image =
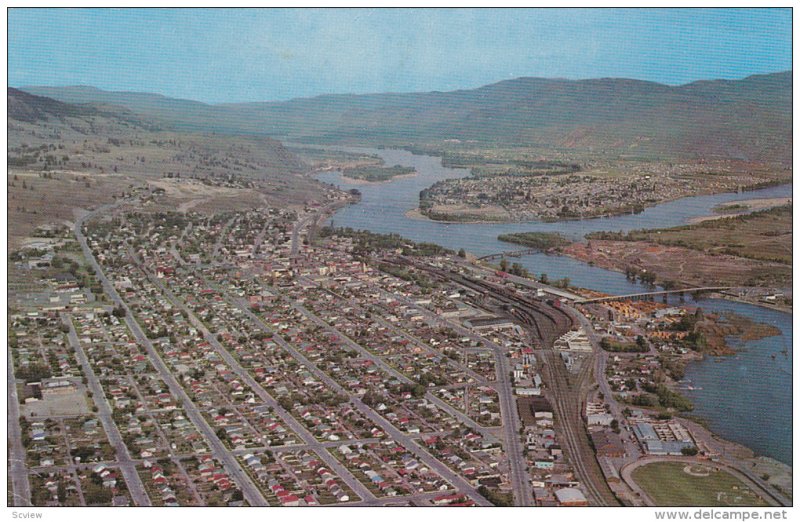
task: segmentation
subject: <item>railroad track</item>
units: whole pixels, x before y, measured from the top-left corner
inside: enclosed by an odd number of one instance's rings
[[[557,418],[564,438],[564,442],[577,476],[585,488],[591,504],[601,506],[614,506],[620,504],[608,486],[589,441],[581,414],[581,406],[591,372],[592,362],[586,360],[571,385],[567,370],[552,347],[556,339],[571,329],[575,325],[573,316],[561,309],[526,297],[513,290],[430,267],[405,259],[405,264],[410,264],[427,271],[439,279],[451,281],[511,307],[510,314],[527,328],[536,342],[540,345],[547,360],[546,366]]]
[[[618,506],[619,503],[607,484],[589,442],[588,436],[583,428],[583,422],[580,414],[581,394],[579,382],[577,393],[569,383],[566,369],[555,352],[546,350],[545,355],[547,362],[546,367],[555,407],[556,419],[561,428],[573,467],[585,488],[592,504],[600,506]]]

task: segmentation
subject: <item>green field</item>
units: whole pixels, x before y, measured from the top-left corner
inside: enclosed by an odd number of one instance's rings
[[[559,233],[545,232],[535,232],[529,232],[502,234],[498,236],[498,240],[505,242],[517,244],[524,246],[545,250],[565,246],[571,242]]]
[[[716,471],[709,467],[694,465],[695,469],[705,469],[709,476],[695,476],[684,471],[687,463],[671,462],[659,462],[640,467],[633,472],[633,479],[655,502],[659,506],[710,506],[714,507],[763,506],[768,505],[748,487],[737,478],[724,471]]]
[[[676,246],[705,252],[712,255],[725,254],[758,260],[792,265],[793,206],[788,204],[737,216],[705,221],[693,224],[663,229],[652,229],[632,230],[626,233],[618,232],[596,232],[586,235],[587,239],[601,239],[623,241],[644,241],[669,246]]]
[[[367,166],[348,168],[344,169],[342,173],[345,177],[373,182],[386,181],[395,177],[414,173],[417,171],[412,167],[404,167],[400,165],[396,165],[392,167]]]

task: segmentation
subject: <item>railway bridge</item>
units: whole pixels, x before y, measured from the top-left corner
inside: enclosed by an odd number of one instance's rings
[[[533,248],[518,250],[501,252],[479,257],[478,260],[488,261],[492,260],[499,259],[506,257],[521,257],[521,256],[534,254],[539,252],[541,250]]]

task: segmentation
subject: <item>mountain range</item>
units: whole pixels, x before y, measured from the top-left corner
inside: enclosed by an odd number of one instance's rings
[[[638,155],[656,158],[724,158],[750,161],[790,163],[792,150],[792,73],[788,71],[733,80],[713,80],[673,86],[637,80],[609,78],[586,80],[523,78],[508,80],[475,89],[446,92],[369,94],[334,94],[276,102],[262,102],[215,105],[147,93],[103,91],[92,87],[24,87],[23,91],[63,102],[86,105],[100,111],[118,106],[157,124],[180,130],[241,134],[259,134],[296,142],[339,144],[392,145],[430,144],[447,140],[473,141],[483,145],[537,147],[613,156]]]

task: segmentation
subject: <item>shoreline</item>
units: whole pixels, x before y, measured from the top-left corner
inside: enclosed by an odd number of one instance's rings
[[[673,417],[679,418],[684,422],[693,434],[699,433],[701,440],[712,441],[722,446],[725,457],[743,466],[748,465],[749,471],[761,464],[762,468],[758,470],[759,473],[764,472],[763,466],[773,470],[777,469],[781,474],[789,474],[785,479],[778,474],[770,473],[770,478],[780,478],[774,482],[764,481],[783,494],[793,497],[792,485],[793,467],[773,457],[758,454],[750,448],[737,442],[729,440],[723,437],[704,425],[708,421],[701,416],[683,416],[678,414]]]
[[[784,205],[793,203],[793,196],[786,198],[764,198],[733,201],[725,205],[747,205],[748,209],[741,212],[733,213],[724,213],[702,216],[698,216],[690,219],[688,223],[693,224],[727,218],[743,216],[763,210],[766,210]]]
[[[452,224],[508,224],[531,223],[554,223],[578,221],[617,217],[636,213],[628,211],[612,212],[587,216],[559,218],[545,218],[518,220],[508,219],[488,220],[484,219],[476,220],[440,220],[431,218],[421,213],[420,209],[417,207],[406,211],[405,216],[414,219],[439,223]],[[791,185],[791,183],[778,183],[765,187],[744,188],[741,192],[731,191],[715,192],[711,191],[701,191],[697,193],[667,198],[651,204],[644,205],[644,210],[687,198],[753,192],[763,189],[784,185]],[[745,215],[777,206],[792,200],[792,196],[784,198],[766,198],[771,200],[784,202],[776,205],[762,206],[756,204],[745,212],[730,214],[709,214],[690,218],[686,224],[693,224],[703,221]],[[742,200],[733,200],[725,204],[733,204],[740,203],[745,204],[766,201],[762,198],[753,198]]]
[[[398,180],[416,177],[420,174],[416,171],[412,173],[397,175],[384,180],[374,181],[357,178],[353,178],[346,176],[339,169],[332,169],[330,170],[317,170],[309,172],[309,175],[315,178],[321,174],[334,173],[338,173],[339,176],[342,182],[351,185],[375,185],[386,184]]]
[[[349,184],[360,185],[374,185],[385,184],[390,183],[397,180],[411,178],[418,176],[418,172],[414,171],[416,172],[406,174],[396,175],[384,180],[374,181],[364,179],[356,178],[351,178],[340,173],[340,177],[341,177],[343,181]]]
[[[701,433],[703,438],[712,440],[726,449],[726,454],[735,456],[736,461],[742,466],[754,469],[758,466],[762,472],[765,468],[770,471],[777,470],[777,473],[769,473],[775,477],[780,477],[780,484],[785,485],[779,489],[784,493],[791,493],[792,476],[793,470],[792,466],[769,456],[757,454],[754,450],[745,445],[725,438],[708,427],[709,420],[698,415],[694,416],[690,414],[685,417],[676,413],[676,417],[687,423],[692,431]],[[772,306],[735,299],[720,293],[722,299],[741,302],[744,304],[761,306],[791,315],[791,310],[776,309]],[[412,209],[405,212],[405,216],[411,219],[417,219],[433,221],[424,216],[420,215],[418,209]],[[694,359],[686,362],[689,364],[703,360],[708,355],[702,355]],[[566,255],[562,253],[550,252],[549,255]],[[675,389],[677,382],[673,382],[670,388]],[[784,487],[788,483],[788,488]],[[618,272],[622,270],[613,270]]]
[[[748,305],[756,306],[791,315],[793,314],[793,308],[756,301],[749,301],[729,294],[724,291],[713,292],[721,299]],[[563,251],[552,251],[553,255],[564,256],[583,263],[589,265],[589,261],[577,256],[566,253]],[[602,269],[624,274],[624,270],[615,266],[604,264],[599,264],[592,262],[591,266],[595,266]],[[544,254],[549,252],[542,251]]]
[[[501,224],[522,223],[528,221],[516,221],[494,220],[455,221],[447,220],[438,220],[432,219],[422,213],[418,207],[405,211],[404,216],[410,219],[421,221],[426,221],[445,224],[461,224],[465,225],[474,224]]]

